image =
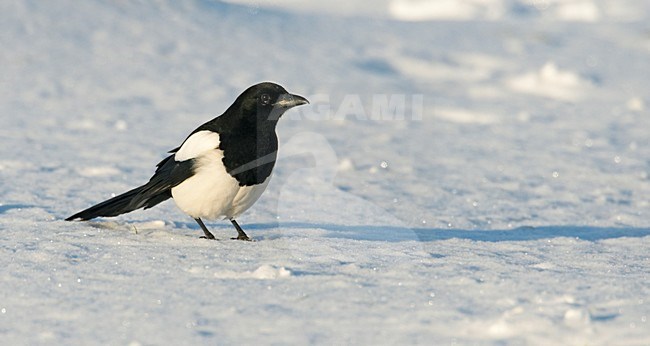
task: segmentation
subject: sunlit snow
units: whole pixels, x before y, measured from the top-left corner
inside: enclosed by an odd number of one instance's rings
[[[17,1],[0,3],[0,338],[5,345],[353,344],[500,345],[646,345],[650,343],[650,112],[650,67],[649,2],[628,0],[497,0],[259,1]],[[280,154],[269,188],[255,206],[237,220],[255,242],[231,241],[236,232],[227,221],[207,222],[219,242],[200,239],[201,229],[170,202],[119,217],[81,222],[62,221],[72,213],[147,181],[161,159],[199,125],[219,114],[248,86],[269,79],[310,100],[311,105],[289,111],[279,123]]]

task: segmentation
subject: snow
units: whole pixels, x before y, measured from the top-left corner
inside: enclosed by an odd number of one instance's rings
[[[540,70],[513,77],[508,81],[508,86],[512,91],[526,93],[535,94],[561,100],[574,101],[580,98],[586,93],[590,86],[589,80],[585,80],[575,73],[570,71],[562,71],[552,62],[547,62]]]
[[[421,1],[405,0],[309,2],[300,0],[219,2],[203,0],[180,2],[163,0],[151,5],[137,2],[69,1],[46,2],[10,1],[0,2],[0,182],[0,336],[4,344],[464,344],[646,345],[650,343],[650,258],[648,254],[650,193],[649,39],[647,2],[598,0],[534,1],[506,0]],[[170,202],[115,218],[69,223],[62,219],[81,209],[147,181],[165,152],[178,146],[195,127],[223,111],[245,87],[267,79],[311,100],[312,104],[289,111],[279,123],[280,153],[273,179],[259,202],[237,220],[255,242],[230,241],[236,232],[228,222],[207,223],[219,241],[200,240],[201,229]]]

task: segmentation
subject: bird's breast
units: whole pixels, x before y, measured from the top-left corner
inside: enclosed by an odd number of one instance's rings
[[[243,187],[240,182],[228,173],[223,163],[223,151],[216,149],[195,158],[195,174],[178,185],[171,189],[173,200],[182,211],[194,218],[216,219],[235,218],[253,205],[261,195],[266,188],[270,179],[270,175],[262,183]]]
[[[262,131],[249,129],[249,131],[239,131],[237,135],[222,135],[219,147],[224,151],[223,163],[227,171],[232,176],[239,182],[241,186],[252,186],[264,183],[271,175],[277,156],[278,144],[277,137],[274,131]]]

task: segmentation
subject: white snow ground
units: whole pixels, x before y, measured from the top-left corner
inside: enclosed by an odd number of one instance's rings
[[[339,344],[650,345],[650,254],[650,141],[650,81],[650,4],[640,1],[584,0],[335,1],[330,8],[304,1],[279,1],[263,6],[256,2],[162,1],[148,4],[126,1],[6,1],[0,2],[0,337],[2,344]],[[289,112],[280,124],[281,154],[269,191],[239,222],[257,242],[204,241],[197,226],[169,201],[151,210],[81,224],[62,221],[70,214],[147,180],[160,159],[198,125],[221,113],[244,87],[269,79],[311,99],[314,106]],[[235,233],[226,221],[208,223],[223,240]],[[380,107],[392,101],[397,113]]]

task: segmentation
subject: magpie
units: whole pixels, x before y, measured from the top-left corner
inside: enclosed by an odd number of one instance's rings
[[[304,97],[288,93],[282,86],[269,82],[264,82],[252,86],[245,90],[224,113],[196,128],[183,142],[180,146],[167,153],[171,154],[158,163],[154,174],[147,183],[70,216],[66,220],[88,220],[98,217],[112,217],[142,208],[148,209],[170,198],[174,200],[179,209],[193,218],[204,232],[202,238],[216,239],[201,219],[229,219],[238,233],[237,240],[250,240],[235,219],[256,202],[268,185],[277,156],[278,142],[276,127],[278,120],[289,108],[310,103]]]

